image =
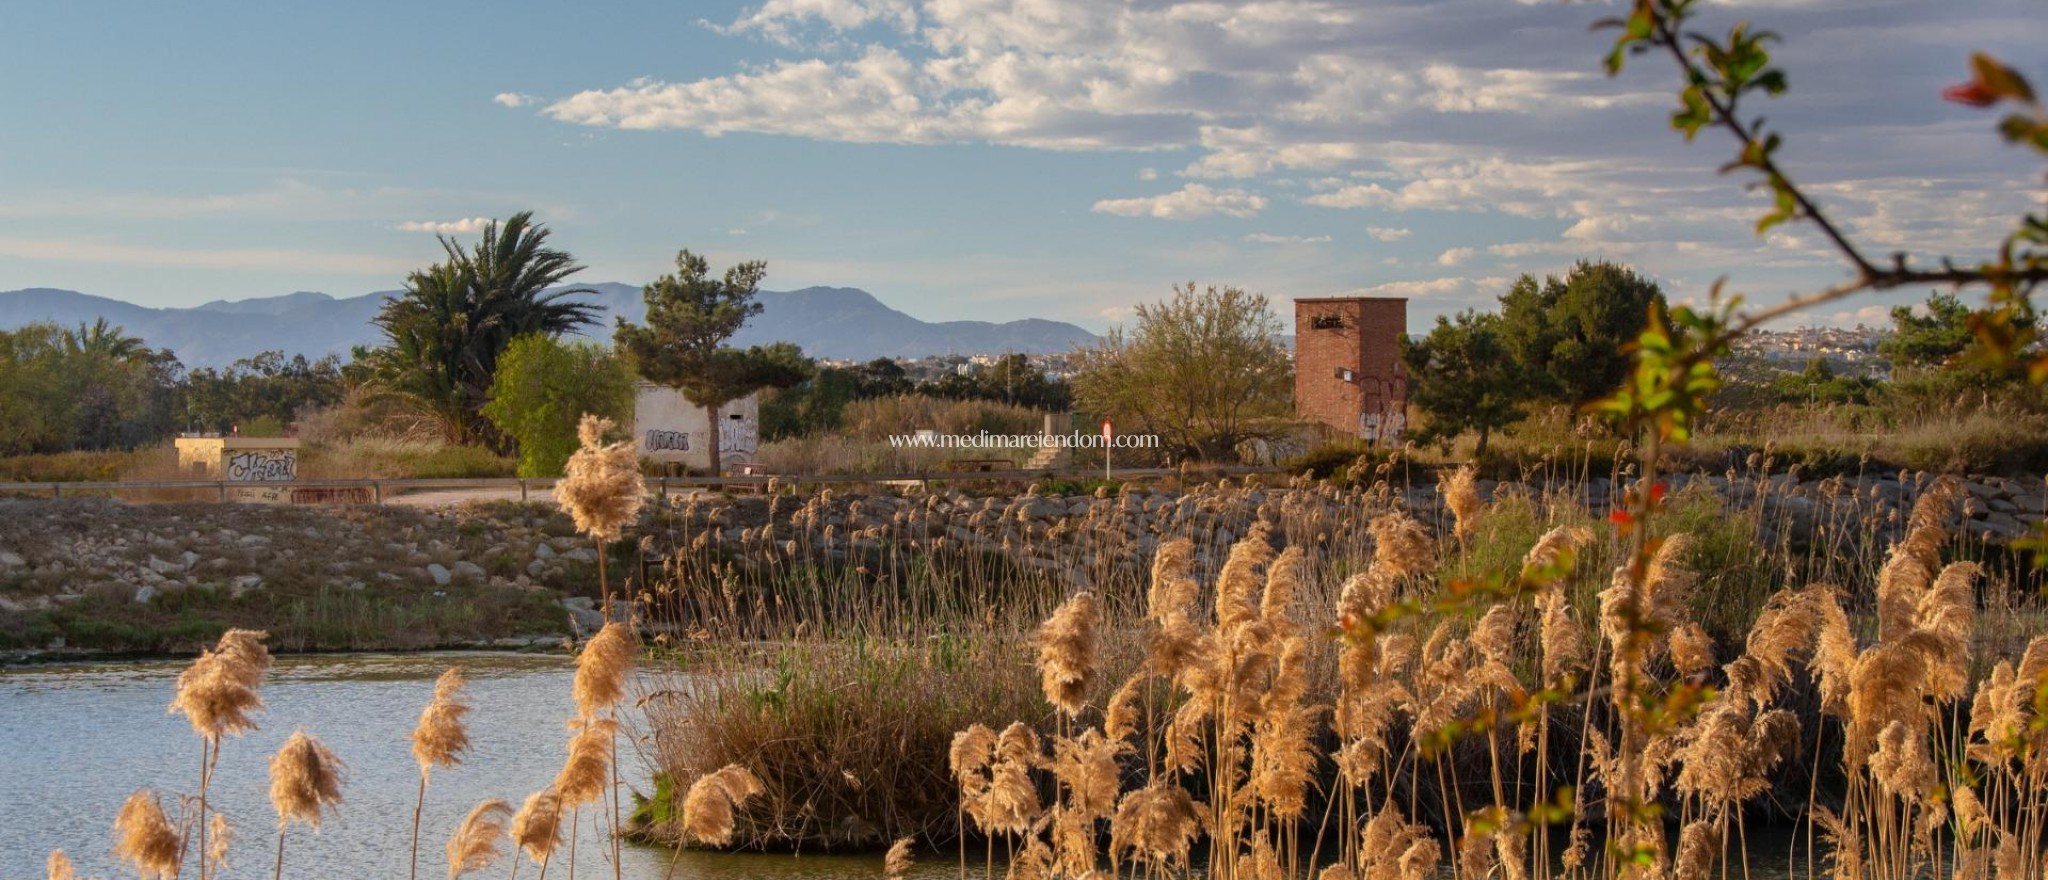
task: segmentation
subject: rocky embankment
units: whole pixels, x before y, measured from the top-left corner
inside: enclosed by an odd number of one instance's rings
[[[389,506],[290,506],[206,503],[127,504],[102,499],[0,500],[0,648],[19,651],[100,646],[143,651],[175,650],[205,641],[219,624],[261,626],[281,633],[284,648],[375,649],[499,643],[557,637],[598,624],[594,550],[561,513],[543,504],[484,503],[437,510]],[[1193,535],[1209,547],[1226,547],[1258,517],[1278,522],[1290,542],[1357,533],[1371,511],[1399,507],[1440,526],[1446,517],[1435,486],[1348,489],[1268,478],[1179,489],[1141,488],[1089,496],[841,493],[763,496],[702,494],[651,506],[636,532],[651,557],[677,547],[719,544],[737,558],[770,555],[840,558],[885,547],[930,542],[1002,553],[1020,564],[1086,581],[1085,563],[1144,564],[1162,536]],[[1675,475],[1669,482],[1675,492],[1713,493],[1733,516],[1750,517],[1767,545],[1828,535],[1856,535],[1860,547],[1884,547],[1902,532],[1911,504],[1935,477],[1911,473],[1804,481],[1790,475]],[[2040,481],[1996,477],[1968,480],[1951,528],[1966,540],[1999,545],[2024,535],[2042,520],[2048,485]],[[1606,479],[1565,486],[1478,483],[1483,496],[1525,490],[1604,515],[1618,488]]]

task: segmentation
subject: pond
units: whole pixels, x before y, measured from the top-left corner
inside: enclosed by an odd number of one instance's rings
[[[469,722],[473,748],[461,766],[435,774],[423,823],[419,876],[446,878],[445,842],[466,811],[488,796],[517,804],[552,780],[566,754],[566,719],[573,714],[570,661],[560,656],[462,653],[397,655],[336,655],[280,658],[262,692],[267,706],[257,731],[225,741],[211,801],[238,830],[224,880],[271,877],[276,824],[268,798],[267,760],[296,728],[322,739],[348,767],[340,810],[316,832],[294,825],[287,844],[286,877],[406,878],[417,776],[408,738],[439,674],[452,664],[465,668],[476,709]],[[81,877],[134,876],[111,855],[111,823],[123,801],[139,787],[155,788],[172,810],[176,794],[195,792],[201,748],[185,717],[166,712],[182,662],[152,661],[0,668],[0,841],[0,878],[42,877],[47,852],[61,847],[75,861]],[[810,880],[880,877],[880,856],[746,855],[682,852],[628,845],[623,852],[623,875],[634,880],[759,877]],[[583,878],[611,877],[610,855],[586,810],[575,872]],[[628,783],[648,777],[635,748],[621,741],[622,775]],[[958,865],[931,856],[917,875],[956,877]],[[498,877],[510,873],[503,861],[477,876]],[[548,875],[569,877],[559,853]],[[520,876],[538,876],[529,864]]]

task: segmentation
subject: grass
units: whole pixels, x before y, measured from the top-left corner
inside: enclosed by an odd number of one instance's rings
[[[657,644],[625,703],[580,710],[576,730],[623,717],[653,762],[631,829],[645,839],[721,847],[877,850],[901,838],[975,849],[1024,871],[1264,878],[1559,876],[1705,878],[1814,871],[1854,859],[1839,877],[1983,876],[1970,865],[1998,861],[2000,876],[2039,876],[2048,798],[2036,783],[2048,756],[2036,719],[2047,717],[2048,613],[2001,571],[1981,572],[1940,528],[1939,508],[1959,503],[1942,483],[1914,486],[1923,513],[1888,531],[1856,508],[1818,511],[1821,537],[1793,541],[1786,506],[1763,501],[1775,484],[1761,476],[1720,496],[1695,488],[1676,493],[1652,523],[1668,550],[1636,575],[1616,578],[1629,536],[1572,492],[1503,491],[1482,506],[1407,510],[1403,494],[1385,483],[1217,481],[1168,500],[1133,492],[1050,524],[1017,515],[1030,498],[775,496],[728,508],[685,503],[658,512],[639,551],[666,564],[656,580],[629,580]],[[1741,841],[1762,823],[1779,823],[1821,842],[1778,865],[1754,864]],[[547,788],[510,822],[531,860],[545,864],[558,846]],[[168,624],[200,637],[217,606],[194,598]],[[323,615],[310,608],[276,616],[285,626],[311,629]],[[999,552],[963,539],[962,530],[991,537]],[[347,626],[345,604],[323,613]]]

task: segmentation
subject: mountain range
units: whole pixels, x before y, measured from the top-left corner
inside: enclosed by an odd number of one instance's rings
[[[216,301],[190,308],[151,308],[68,290],[34,288],[0,292],[0,329],[14,329],[31,322],[50,321],[69,327],[103,318],[155,348],[170,348],[187,367],[219,367],[271,349],[314,358],[334,353],[346,359],[353,346],[381,344],[383,332],[370,322],[385,302],[401,293],[387,290],[343,299],[312,291],[235,301]],[[925,322],[888,306],[869,293],[855,288],[813,287],[790,292],[764,291],[756,296],[764,309],[731,340],[738,347],[784,341],[797,344],[812,357],[863,360],[879,357],[918,357],[946,354],[1046,353],[1066,350],[1093,342],[1096,337],[1077,325],[1047,320]],[[600,307],[601,323],[584,331],[590,339],[609,340],[615,317],[640,322],[645,312],[639,286],[616,283],[581,285],[594,292],[574,295]]]

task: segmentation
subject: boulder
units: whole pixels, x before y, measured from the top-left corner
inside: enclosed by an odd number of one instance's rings
[[[486,577],[486,572],[482,567],[465,560],[453,563],[453,574],[464,579],[481,580]]]
[[[436,586],[447,586],[452,580],[452,572],[446,567],[438,563],[430,563],[425,566],[426,572]]]

